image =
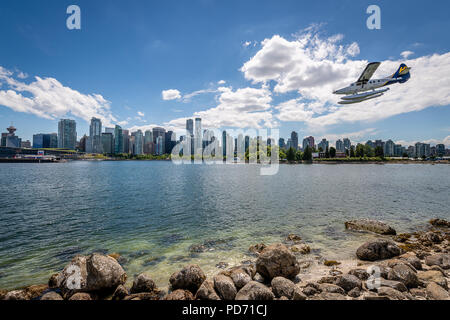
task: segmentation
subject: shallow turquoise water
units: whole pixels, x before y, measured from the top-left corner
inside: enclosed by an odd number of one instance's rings
[[[187,263],[199,263],[209,274],[217,270],[215,265],[220,262],[232,264],[251,258],[245,253],[250,245],[261,241],[267,243],[280,241],[290,232],[299,234],[318,253],[329,258],[342,259],[352,257],[357,246],[368,236],[345,231],[344,222],[350,218],[369,217],[386,221],[401,232],[423,227],[430,217],[450,218],[450,165],[403,164],[281,165],[278,174],[271,176],[259,176],[259,165],[175,165],[169,162],[145,161],[98,162],[77,161],[57,164],[0,164],[0,288],[12,288],[46,281],[53,272],[58,271],[76,254],[95,252],[118,252],[122,257],[121,262],[131,278],[138,272],[147,271],[160,286],[165,286],[171,273]],[[203,244],[205,252],[192,252],[189,246]]]

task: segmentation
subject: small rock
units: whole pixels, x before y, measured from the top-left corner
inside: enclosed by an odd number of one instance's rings
[[[301,288],[297,286],[295,286],[293,294],[293,300],[306,300],[307,298],[307,297],[303,292]]]
[[[24,289],[30,300],[33,300],[38,298],[43,295],[43,293],[49,289],[48,285],[47,284],[44,284],[40,285],[33,285],[29,286]]]
[[[119,285],[116,289],[113,295],[112,300],[121,300],[125,298],[125,297],[129,295],[129,293],[127,289],[124,285]]]
[[[410,291],[411,294],[415,297],[427,298],[426,297],[426,290],[422,289],[415,288],[411,288]]]
[[[257,272],[261,274],[265,278],[269,280],[273,279],[274,277],[281,276],[289,279],[293,279],[299,272],[300,268],[296,258],[286,246],[282,244],[275,244],[267,247],[262,251],[258,258],[256,262],[256,266]]]
[[[425,243],[440,243],[444,240],[443,239],[439,234],[432,232],[426,232],[426,233],[419,237],[419,240]]]
[[[291,251],[295,253],[305,254],[309,254],[311,252],[311,248],[306,244],[297,244],[290,247]]]
[[[181,270],[172,274],[169,280],[173,290],[180,289],[185,289],[195,293],[204,281],[205,281],[206,277],[204,273],[198,265],[190,265],[185,267]]]
[[[339,300],[337,301],[347,300],[347,298],[345,295],[337,293],[323,292],[318,295],[317,300]]]
[[[358,298],[361,294],[361,289],[357,287],[354,288],[348,292],[348,296],[355,298]]]
[[[155,283],[148,275],[141,273],[143,274],[140,274],[134,279],[132,287],[130,291],[132,294],[146,292],[152,292],[156,287]]]
[[[323,283],[319,285],[319,287],[322,292],[335,293],[345,295],[345,290],[341,287],[337,285],[333,284]],[[353,287],[352,291],[354,289]],[[357,288],[359,287],[354,287]]]
[[[245,286],[246,284],[252,280],[250,274],[243,269],[241,268],[235,268],[230,272],[230,276],[238,290]],[[251,272],[250,269],[249,272]]]
[[[81,301],[92,300],[91,296],[87,293],[86,293],[78,292],[80,293],[76,293],[69,298],[69,300],[76,300]]]
[[[383,278],[381,278],[380,277],[379,282],[372,282],[372,283],[376,288],[378,284],[379,287],[389,287],[401,292],[405,292],[408,290],[404,283],[397,281],[387,280]]]
[[[214,277],[214,287],[216,290],[219,296],[220,297],[224,300],[234,300],[235,297],[237,293],[237,290],[232,279],[230,277],[220,274],[219,274]]]
[[[214,288],[214,282],[210,280],[206,279],[202,284],[198,290],[195,296],[195,299],[204,300],[220,300],[220,298],[216,292]]]
[[[14,291],[9,291],[5,296],[4,300],[30,300],[30,298],[26,291],[24,290],[12,290]]]
[[[222,269],[226,269],[224,268],[228,267],[228,263],[224,262],[218,262],[220,263],[216,264],[216,268]]]
[[[249,251],[254,254],[259,255],[266,247],[266,245],[262,243],[258,244],[256,244],[249,247]]]
[[[348,292],[349,291],[356,287],[361,288],[362,288],[362,282],[356,276],[348,274],[337,277],[335,284],[339,286]]]
[[[192,294],[189,290],[177,289],[166,296],[164,300],[184,300],[182,301],[189,300],[194,300],[194,296]]]
[[[63,300],[62,296],[59,294],[53,291],[51,291],[43,295],[40,299],[41,300]]]
[[[415,256],[411,256],[407,258],[406,261],[412,265],[416,270],[422,270],[422,265],[420,259]]]
[[[435,300],[448,300],[450,299],[450,295],[447,290],[446,290],[437,284],[433,282],[432,282],[427,285],[426,290],[428,297],[429,297]]]
[[[53,289],[58,287],[58,282],[57,282],[58,277],[58,273],[56,273],[52,275],[49,279],[48,283],[48,287]]]
[[[271,283],[273,294],[274,292],[275,297],[282,297],[284,296],[291,300],[295,286],[293,282],[285,278],[281,277],[276,277],[274,278],[273,278]]]
[[[377,291],[380,296],[386,296],[390,298],[392,300],[406,300],[406,299],[405,295],[401,293],[401,292],[390,287],[380,287]]]
[[[264,285],[260,283],[255,281],[252,281],[248,283],[236,294],[235,300],[272,300],[274,299],[274,295],[270,289]]]
[[[428,283],[429,282],[434,282],[442,287],[446,289],[448,289],[448,284],[446,279],[442,273],[441,271],[433,270],[427,270],[429,271],[424,271],[418,272],[418,278],[420,281]]]
[[[385,223],[379,221],[366,219],[357,219],[359,220],[354,220],[345,222],[345,228],[351,230],[364,231],[368,231],[384,235],[396,235],[396,230],[391,227]]]
[[[367,242],[361,246],[357,249],[356,254],[359,259],[369,261],[373,261],[387,259],[397,256],[401,254],[401,250],[393,241],[387,240],[375,240]]]
[[[425,260],[425,264],[429,266],[433,266],[435,265],[439,266],[444,269],[450,269],[450,254],[442,253],[438,254],[432,255],[426,257]]]
[[[370,276],[368,272],[366,270],[362,269],[353,269],[347,273],[355,276],[359,279],[362,280],[367,280]]]
[[[160,300],[160,297],[158,293],[154,292],[140,292],[142,293],[137,293],[126,296],[123,300]]]
[[[431,221],[430,219],[430,224],[434,225],[432,226],[441,227],[450,227],[450,222],[442,219],[432,219]]]
[[[291,241],[295,243],[301,242],[302,238],[299,235],[293,234],[292,233],[288,235],[286,239],[287,241]]]
[[[419,281],[416,273],[410,267],[405,264],[403,264],[399,263],[392,268],[388,275],[388,280],[393,280],[402,282],[406,287],[410,288],[414,288],[418,286],[419,285]]]

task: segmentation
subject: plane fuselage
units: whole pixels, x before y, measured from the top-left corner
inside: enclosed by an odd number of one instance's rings
[[[370,80],[365,83],[353,83],[349,86],[335,91],[332,93],[337,94],[341,94],[346,95],[351,94],[355,94],[359,92],[363,92],[377,89],[386,86],[399,82],[403,79],[383,78],[381,79],[376,79]]]

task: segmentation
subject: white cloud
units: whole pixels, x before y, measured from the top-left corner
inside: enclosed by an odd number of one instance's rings
[[[27,83],[17,80],[12,77],[12,72],[0,67],[0,82],[7,88],[4,90],[0,90],[0,104],[18,112],[30,113],[46,119],[56,119],[70,114],[90,122],[91,117],[101,118],[104,124],[109,126],[117,120],[112,114],[110,108],[110,102],[106,100],[99,94],[83,94],[68,87],[63,86],[59,81],[53,78],[45,78],[35,77],[33,82]]]
[[[145,115],[143,112],[139,111],[137,113],[140,117],[144,117]]]
[[[409,57],[410,56],[414,54],[414,52],[410,51],[404,51],[400,54],[404,59],[408,59]]]
[[[247,47],[251,45],[251,41],[247,41],[243,43],[243,47]]]
[[[354,132],[338,133],[325,133],[321,135],[320,134],[320,139],[317,140],[316,143],[320,142],[322,138],[326,138],[329,141],[334,144],[337,140],[345,138],[349,138],[350,139],[352,144],[355,145],[358,143],[365,143],[366,141],[375,137],[378,132],[375,128],[369,128]]]
[[[207,93],[212,93],[217,92],[217,89],[201,89],[203,90],[198,90],[188,94],[185,94],[183,97],[183,102],[188,102],[194,97],[198,95],[204,94]]]
[[[275,116],[282,121],[300,121],[309,125],[309,129],[317,127],[341,124],[346,122],[369,121],[376,121],[400,114],[421,110],[434,106],[445,106],[450,104],[450,79],[447,75],[450,71],[450,53],[425,56],[405,61],[412,69],[412,76],[408,83],[392,85],[390,91],[381,98],[357,104],[342,106],[337,104],[339,97],[332,94],[332,90],[346,86],[357,79],[368,62],[364,60],[354,60],[352,56],[358,53],[359,47],[355,42],[348,46],[339,44],[343,37],[339,35],[323,39],[311,28],[305,33],[298,34],[292,41],[277,35],[262,42],[262,47],[241,69],[246,79],[256,83],[274,83],[274,92],[281,94],[297,91],[299,97],[279,104],[275,109],[279,112]],[[373,78],[391,75],[398,67],[401,61],[384,61]]]
[[[219,93],[218,100],[218,106],[202,111],[194,113],[193,117],[201,117],[204,127],[213,128],[229,127],[248,128],[273,127],[276,122],[270,110],[272,101],[271,92],[267,87],[263,86],[260,88],[250,88],[252,87],[241,88],[234,91],[230,88],[226,87],[222,87],[218,88]],[[186,118],[179,118],[168,122],[167,125],[179,128],[184,128],[185,124]]]
[[[222,85],[226,83],[226,81],[224,80],[219,80],[217,83],[217,84]]]
[[[169,89],[167,90],[163,90],[162,92],[162,96],[163,100],[172,100],[179,99],[181,98],[181,94],[179,90],[175,89]]]

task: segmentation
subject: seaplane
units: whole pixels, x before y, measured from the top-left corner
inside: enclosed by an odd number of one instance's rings
[[[391,76],[384,78],[370,80],[381,63],[379,62],[373,62],[368,64],[358,80],[347,87],[333,91],[333,94],[340,95],[346,95],[337,103],[342,104],[348,104],[359,103],[368,100],[380,97],[391,88],[387,88],[376,90],[396,83],[404,83],[408,81],[410,77],[410,70],[411,68],[402,63],[397,71]]]

